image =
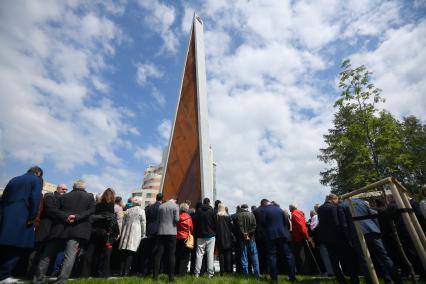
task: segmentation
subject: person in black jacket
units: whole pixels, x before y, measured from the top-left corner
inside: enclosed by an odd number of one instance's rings
[[[53,224],[58,221],[60,215],[59,202],[59,197],[67,192],[67,186],[64,184],[59,184],[57,187],[55,192],[51,193],[46,193],[43,197],[42,206],[39,225],[36,229],[35,234],[35,250],[30,254],[28,263],[27,274],[28,277],[32,277],[35,271],[35,268],[38,263],[39,258],[41,253],[46,245],[48,241],[51,230]]]
[[[146,223],[146,238],[143,239],[141,243],[141,251],[140,264],[142,267],[143,274],[146,276],[152,274],[153,270],[154,256],[154,250],[156,241],[156,237],[158,229],[158,225],[157,218],[159,208],[162,203],[163,199],[162,193],[158,193],[156,196],[156,203],[148,205],[145,209]]]
[[[267,273],[267,256],[266,249],[265,232],[263,227],[259,225],[260,226],[256,226],[255,236],[255,240],[258,253],[259,265],[260,274],[264,274]],[[262,199],[259,207],[252,211],[256,219],[256,224],[260,224],[260,217],[262,213],[262,211],[268,204],[267,200],[266,199]]]
[[[226,212],[225,204],[219,202],[217,212],[217,225],[216,246],[219,252],[220,274],[222,277],[224,273],[232,273],[232,243],[233,245],[232,223],[230,218]]]
[[[241,256],[241,251],[239,241],[237,237],[239,233],[239,228],[237,220],[237,216],[241,209],[239,204],[238,206],[237,204],[235,213],[230,216],[233,226],[233,232],[234,236],[235,236],[233,245],[234,253],[233,263],[235,264],[236,268],[236,273],[240,274],[242,273]]]
[[[65,283],[70,276],[79,247],[80,243],[86,242],[90,240],[91,230],[91,226],[89,218],[94,212],[95,208],[94,196],[85,191],[86,186],[84,181],[80,179],[73,184],[73,190],[69,193],[65,194],[59,198],[60,208],[60,221],[53,226],[50,235],[51,239],[43,252],[34,277],[33,283],[43,283],[50,262],[55,256],[58,250],[65,244],[65,253],[63,265],[59,277],[55,283]]]
[[[318,220],[319,224],[317,228],[320,239],[326,245],[327,249],[334,273],[339,284],[346,283],[341,267],[345,268],[346,267],[351,277],[351,283],[358,283],[357,268],[355,257],[353,250],[349,245],[348,229],[348,225],[346,221],[345,215],[341,207],[338,207],[339,201],[338,196],[334,194],[329,194],[326,198],[326,202],[318,208]],[[356,265],[347,265],[350,263]]]
[[[110,261],[113,241],[119,236],[119,227],[114,213],[115,193],[112,188],[107,188],[102,195],[99,203],[96,204],[95,209],[95,214],[91,216],[92,228],[91,238],[86,250],[83,260],[81,275],[83,277],[97,276],[98,277],[109,277],[110,273]]]
[[[194,273],[197,278],[200,273],[204,254],[207,253],[207,271],[210,278],[214,275],[214,252],[216,232],[216,217],[213,209],[210,205],[210,201],[209,198],[204,198],[202,206],[197,210],[195,220],[195,225],[194,227],[197,238],[196,251],[196,264]]]

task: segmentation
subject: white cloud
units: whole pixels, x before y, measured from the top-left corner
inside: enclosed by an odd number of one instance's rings
[[[157,88],[153,87],[152,89],[152,93],[151,94],[155,100],[158,104],[160,106],[164,106],[166,102],[166,100],[164,96],[165,95],[163,95],[159,92]]]
[[[158,132],[162,138],[166,141],[168,141],[170,136],[171,128],[171,121],[169,120],[163,120],[159,125],[157,129]]]
[[[138,147],[134,154],[135,158],[142,160],[144,160],[149,164],[159,164],[162,160],[165,148],[167,143],[168,143],[171,129],[171,121],[166,119],[159,124],[156,130],[161,139],[156,145],[151,144],[144,147]]]
[[[137,70],[136,75],[136,80],[139,85],[143,86],[147,84],[149,78],[160,78],[163,76],[163,72],[159,70],[156,66],[150,63],[138,63],[136,66]]]
[[[386,100],[384,107],[392,113],[396,114],[401,117],[412,114],[424,120],[426,119],[426,98],[425,94],[426,90],[426,79],[424,75],[426,72],[426,36],[426,19],[416,24],[409,24],[396,29],[390,29],[383,35],[383,40],[375,50],[358,53],[351,56],[353,65],[357,66],[362,64],[366,65],[369,70],[373,72],[374,77],[372,78],[375,85],[383,90],[383,96]]]
[[[172,30],[172,26],[175,21],[176,15],[175,9],[171,6],[162,3],[158,0],[149,1],[139,0],[138,3],[141,8],[142,8],[144,21],[152,30],[159,33],[164,43],[163,46],[163,50],[167,52],[172,54],[176,53],[178,44],[176,33]]]
[[[120,195],[124,200],[131,196],[131,190],[135,189],[142,183],[141,178],[143,172],[142,168],[140,173],[135,173],[135,172],[125,168],[110,167],[102,168],[99,174],[86,174],[81,177],[86,181],[87,191],[94,193],[102,193],[106,188],[110,187],[114,189],[116,193],[116,195]]]
[[[401,3],[397,1],[345,1],[329,0],[297,2],[288,0],[254,1],[207,0],[196,7],[184,3],[185,12],[180,16],[172,5],[160,0],[148,1],[139,0],[138,4],[145,24],[161,37],[163,45],[159,53],[176,54],[179,45],[177,33],[188,32],[194,9],[204,20],[211,140],[217,164],[218,196],[231,207],[243,201],[254,204],[264,197],[274,199],[284,206],[296,201],[307,212],[313,204],[322,201],[327,189],[319,184],[319,172],[325,167],[316,157],[323,142],[323,135],[331,125],[334,90],[322,87],[334,85],[331,73],[335,74],[336,58],[358,49],[352,57],[354,63],[366,64],[375,74],[375,84],[384,90],[387,108],[401,115],[414,114],[424,118],[425,66],[425,20],[401,26]],[[118,107],[107,97],[110,87],[102,73],[109,68],[108,61],[126,36],[112,19],[126,11],[126,2],[98,1],[79,5],[78,1],[62,2],[29,1],[25,2],[1,1],[0,62],[0,160],[12,159],[34,163],[50,160],[62,171],[86,164],[95,165],[105,162],[99,174],[85,174],[89,186],[99,191],[111,186],[123,192],[123,197],[140,182],[140,174],[125,168],[117,152],[119,148],[135,149],[131,142],[123,138],[127,135],[140,135],[138,128],[125,122],[136,115],[127,109]],[[142,86],[150,86],[151,95],[159,106],[165,105],[164,91],[149,81],[163,77],[163,71],[155,63],[145,61],[137,64],[136,81]],[[136,149],[134,157],[152,163],[159,163],[170,132],[171,122],[165,119],[157,126],[155,138],[161,137],[157,145],[152,144]],[[378,45],[374,48],[362,41],[366,38]],[[176,24],[177,15],[184,22]]]
[[[204,21],[206,47],[211,141],[217,163],[217,182],[219,198],[233,206],[243,201],[256,205],[263,196],[274,199],[285,207],[292,202],[296,202],[308,213],[314,204],[322,201],[328,189],[319,183],[319,173],[325,166],[316,158],[323,143],[323,136],[331,125],[333,110],[333,100],[337,94],[333,90],[333,78],[329,77],[328,82],[318,78],[320,72],[330,72],[328,68],[337,64],[327,54],[346,54],[347,50],[341,50],[341,46],[356,46],[361,36],[368,36],[380,41],[385,31],[400,22],[400,3],[393,1],[353,1],[347,2],[332,0],[300,2],[288,1],[222,1],[212,0],[203,2],[200,13]],[[414,47],[407,52],[415,54],[420,50]],[[422,62],[421,57],[417,57],[417,62]],[[386,61],[393,66],[389,57]],[[187,26],[182,22],[182,30]],[[423,31],[417,31],[417,37]],[[420,41],[419,46],[426,46]],[[412,99],[407,105],[414,103]]]
[[[399,16],[399,11],[401,8],[401,4],[397,1],[369,1],[365,0],[361,1],[357,0],[347,2],[347,7],[345,12],[344,10],[344,18],[343,22],[348,25],[344,31],[344,36],[351,37],[358,35],[379,36],[391,26],[391,25],[400,21]]]
[[[41,163],[47,160],[53,162],[59,170],[68,170],[84,164],[94,165],[99,162],[99,156],[108,164],[121,163],[116,151],[124,142],[121,135],[134,132],[133,128],[125,122],[127,115],[125,110],[117,107],[108,99],[97,99],[95,103],[92,98],[97,95],[95,89],[106,93],[109,87],[101,81],[101,71],[108,67],[105,62],[106,58],[115,53],[115,45],[121,43],[122,31],[105,15],[99,17],[97,6],[78,6],[73,2],[60,2],[30,1],[19,3],[15,1],[2,1],[0,10],[5,11],[0,18],[0,24],[3,28],[0,34],[1,47],[0,58],[0,76],[2,83],[0,87],[0,124],[3,159],[14,159],[27,163]]]
[[[144,160],[149,164],[159,164],[161,161],[163,153],[163,151],[161,147],[156,145],[149,145],[147,146],[142,148],[138,148],[135,152],[135,158],[139,159]]]
[[[225,54],[228,52],[231,39],[229,35],[226,32],[213,30],[207,30],[205,33],[205,46],[207,46],[206,53],[206,57],[215,56],[220,56]]]
[[[109,92],[110,89],[108,84],[99,78],[94,77],[92,80],[92,82],[95,88],[99,91],[105,93]]]
[[[114,15],[119,16],[123,15],[126,9],[127,1],[128,0],[100,0],[99,3],[99,4],[103,5],[108,12]]]
[[[192,23],[193,16],[195,11],[195,9],[186,3],[184,3],[184,13],[182,17],[181,26],[181,30],[183,34],[188,34],[190,31]]]

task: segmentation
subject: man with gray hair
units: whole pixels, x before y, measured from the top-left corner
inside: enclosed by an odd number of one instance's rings
[[[291,217],[292,231],[291,230],[293,244],[294,246],[294,251],[297,265],[299,273],[305,273],[305,266],[306,256],[304,247],[308,238],[308,232],[306,224],[306,220],[303,211],[299,210],[297,204],[294,203],[289,205],[289,209],[291,213]]]
[[[160,268],[160,263],[163,256],[164,251],[166,250],[168,255],[166,256],[165,260],[168,264],[168,272],[169,282],[174,281],[175,261],[175,254],[177,230],[177,223],[179,220],[179,210],[175,199],[172,198],[159,206],[157,218],[158,228],[156,242],[154,252],[154,267],[153,278],[158,280],[158,276]]]
[[[60,213],[59,204],[59,197],[67,192],[67,185],[62,183],[57,185],[56,191],[44,194],[40,207],[41,207],[41,212],[39,220],[39,224],[36,228],[35,235],[35,250],[30,254],[27,269],[27,273],[31,278],[33,275],[35,270],[35,266],[38,264],[38,260],[48,241],[52,227],[54,223],[59,217]]]
[[[44,283],[44,279],[51,260],[55,257],[59,249],[65,244],[64,260],[61,271],[56,283],[66,283],[71,273],[80,243],[86,241],[90,241],[91,225],[88,218],[94,213],[95,208],[95,204],[93,195],[85,191],[86,185],[84,180],[79,179],[74,182],[72,191],[59,197],[60,211],[58,221],[52,228],[50,235],[50,240],[40,259],[33,282],[34,283]]]

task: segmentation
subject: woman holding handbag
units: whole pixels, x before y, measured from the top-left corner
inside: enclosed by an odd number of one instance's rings
[[[177,233],[176,254],[175,275],[186,275],[191,251],[191,237],[192,239],[192,249],[193,247],[193,239],[192,235],[193,231],[193,224],[191,216],[188,213],[189,209],[189,205],[186,203],[181,203],[179,207],[180,214],[179,215],[179,220],[177,224]]]

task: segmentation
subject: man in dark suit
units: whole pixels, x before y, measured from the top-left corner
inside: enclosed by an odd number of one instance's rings
[[[157,231],[158,231],[158,224],[157,217],[160,205],[162,204],[163,196],[161,192],[156,195],[156,203],[148,205],[145,209],[146,221],[146,238],[142,239],[141,248],[142,253],[140,262],[143,270],[143,275],[148,275],[153,272],[154,256],[153,252],[155,247]]]
[[[58,220],[60,216],[60,212],[59,197],[67,192],[67,186],[64,184],[59,184],[56,189],[56,191],[52,193],[48,193],[44,194],[42,202],[40,208],[41,211],[39,224],[36,228],[35,233],[35,250],[31,253],[29,258],[28,265],[27,273],[30,278],[34,275],[35,267],[38,263],[40,255],[48,241],[52,226]]]
[[[264,229],[262,226],[258,225],[255,232],[255,237],[256,245],[258,253],[259,265],[260,273],[263,274],[267,273],[267,258],[266,249],[265,234]],[[260,203],[260,206],[253,211],[253,213],[256,219],[256,223],[260,225],[260,217],[262,213],[263,208],[267,206],[268,204],[267,200],[266,199],[262,199]]]
[[[278,251],[283,255],[288,266],[288,275],[291,282],[295,281],[296,270],[294,257],[289,246],[291,239],[289,229],[289,222],[283,210],[277,206],[270,204],[268,200],[264,199],[265,206],[260,213],[260,226],[262,227],[265,234],[266,247],[267,251],[269,272],[273,283],[278,283],[277,260],[276,256]]]
[[[33,248],[35,239],[34,228],[34,223],[39,207],[43,182],[42,178],[43,172],[40,167],[36,166],[29,169],[26,174],[11,179],[4,190],[0,205],[0,281],[6,280],[10,277],[12,269],[14,268],[23,250],[29,248]]]
[[[77,180],[73,186],[73,190],[69,193],[65,194],[59,198],[60,210],[59,222],[53,226],[50,236],[52,240],[46,245],[46,248],[42,254],[39,264],[37,268],[33,283],[43,283],[45,275],[49,266],[50,261],[55,257],[58,250],[65,244],[64,260],[61,271],[56,283],[66,283],[71,273],[80,243],[90,241],[91,227],[89,217],[94,213],[95,207],[94,196],[85,191],[86,186],[84,180]]]
[[[352,265],[347,265],[354,262],[356,266],[356,257],[353,252],[353,250],[349,245],[349,240],[347,234],[347,224],[345,216],[342,210],[338,207],[339,201],[338,196],[334,194],[329,194],[326,198],[326,202],[318,208],[318,218],[319,224],[317,228],[320,238],[327,248],[333,270],[337,280],[341,284],[346,283],[341,267],[347,267],[351,278],[351,283],[359,283],[356,267]]]
[[[40,216],[40,223],[36,230],[36,243],[44,242],[49,236],[52,226],[59,218],[61,214],[60,211],[59,197],[67,192],[67,186],[64,184],[59,184],[57,187],[55,192],[51,193],[46,193],[43,198],[43,209]]]

